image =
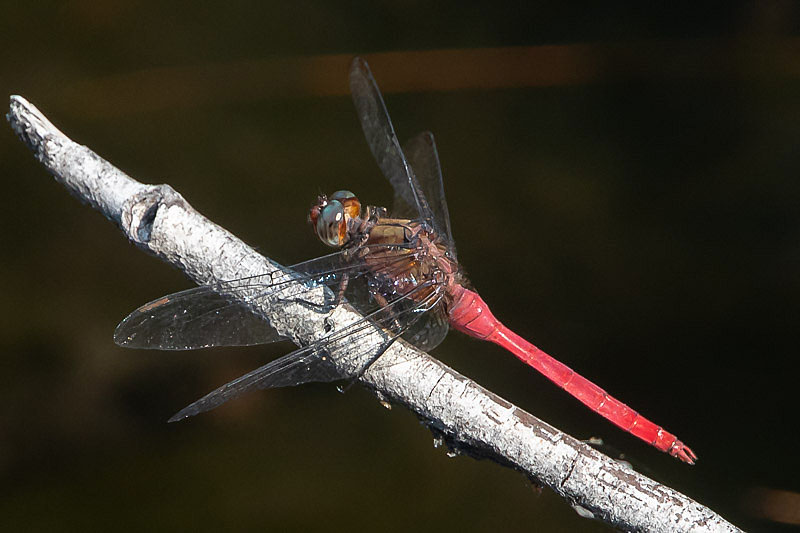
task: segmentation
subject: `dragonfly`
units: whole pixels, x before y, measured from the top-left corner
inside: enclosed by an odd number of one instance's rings
[[[345,302],[353,306],[361,316],[315,340],[220,387],[175,414],[169,421],[181,420],[209,410],[243,394],[260,389],[348,379],[355,381],[399,338],[427,352],[442,342],[450,328],[501,346],[613,424],[685,463],[694,464],[698,456],[682,441],[506,327],[492,313],[482,298],[471,288],[458,261],[452,236],[437,148],[432,133],[423,131],[401,147],[377,84],[365,60],[355,57],[349,71],[351,93],[366,140],[380,170],[394,188],[394,205],[391,213],[383,207],[363,206],[355,194],[345,190],[318,197],[307,218],[320,241],[337,249],[333,253],[262,275],[208,284],[159,298],[136,309],[119,324],[113,338],[123,347],[171,350],[264,344],[285,339],[257,308],[303,302],[319,313],[329,313]],[[328,353],[343,346],[363,346],[359,361],[366,361],[355,376],[346,375],[333,364]],[[380,344],[345,344],[376,329],[384,333]]]

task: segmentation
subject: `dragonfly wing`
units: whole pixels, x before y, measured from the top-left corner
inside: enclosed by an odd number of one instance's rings
[[[367,272],[363,263],[349,262],[339,253],[335,253],[262,275],[220,282],[187,290],[160,298],[142,306],[127,317],[116,327],[114,341],[123,347],[168,350],[184,350],[218,346],[244,346],[274,342],[284,339],[258,311],[258,308],[282,306],[300,301],[313,302],[323,310],[329,310],[334,294],[345,275],[355,280]]]
[[[169,421],[177,421],[212,409],[232,399],[254,390],[297,385],[309,382],[327,382],[349,377],[341,374],[331,362],[328,353],[348,350],[348,356],[361,362],[369,354],[381,354],[393,342],[428,316],[427,310],[441,307],[442,293],[439,287],[429,284],[418,286],[368,315],[317,341],[252,371],[220,387],[178,412]],[[381,338],[375,339],[376,326],[384,332]]]
[[[167,350],[185,350],[217,346],[243,346],[268,343],[281,340],[281,336],[266,320],[259,316],[248,306],[216,292],[211,286],[202,286],[166,296],[142,306],[127,316],[117,327],[114,334],[114,341],[122,347]]]
[[[299,349],[246,374],[224,385],[186,407],[170,418],[168,422],[175,422],[210,410],[234,398],[253,390],[280,387],[293,386],[309,382],[327,382],[334,381],[344,378],[338,372],[335,367],[327,358],[319,357],[312,351],[305,349]]]
[[[223,346],[244,346],[269,343],[285,339],[269,323],[269,319],[257,310],[267,308],[275,310],[281,306],[301,304],[328,313],[336,303],[344,278],[348,280],[345,298],[351,300],[363,314],[375,310],[376,302],[368,300],[370,276],[371,272],[363,261],[348,260],[341,251],[330,254],[262,275],[220,282],[183,291],[160,298],[140,307],[123,320],[115,330],[114,339],[117,344],[129,348],[171,350],[185,350]],[[405,269],[410,268],[408,250],[376,245],[362,248],[375,257],[386,256],[384,266]]]
[[[437,150],[433,134],[426,131],[415,136],[404,145],[403,150],[413,170],[413,175],[416,180],[418,188],[422,191],[431,211],[433,225],[439,236],[443,239],[455,258],[455,248],[450,226],[450,219],[444,191],[443,179]]]
[[[350,73],[350,85],[352,98],[369,147],[382,172],[392,185],[395,193],[395,203],[392,216],[400,218],[415,218],[431,219],[431,212],[423,192],[418,187],[411,168],[402,150],[396,135],[379,89],[364,58],[356,57],[351,64]]]
[[[449,322],[447,314],[442,302],[437,302],[437,305],[432,309],[424,314],[422,318],[410,326],[408,330],[403,334],[403,339],[410,343],[421,350],[427,352],[438,346],[445,338],[449,330]]]

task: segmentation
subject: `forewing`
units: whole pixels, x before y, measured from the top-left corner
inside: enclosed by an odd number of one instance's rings
[[[365,60],[357,56],[350,66],[350,86],[352,98],[369,147],[382,172],[392,185],[395,195],[392,217],[416,219],[416,218],[431,219],[431,212],[423,193],[416,185],[412,170],[400,146],[377,84]]]
[[[450,250],[454,260],[455,258],[455,247],[451,232],[449,214],[445,196],[442,174],[437,150],[433,134],[429,132],[422,132],[407,142],[403,148],[406,157],[411,166],[418,187],[422,192],[430,209],[434,228]]]
[[[279,269],[267,274],[206,285],[165,296],[142,306],[133,312],[118,325],[114,334],[114,341],[123,347],[169,350],[185,350],[218,346],[242,346],[268,343],[283,339],[257,309],[305,301],[324,309],[330,303],[344,275],[356,279],[366,273],[365,266],[357,262],[348,262],[341,253],[335,253],[283,269]]]
[[[281,336],[270,324],[247,305],[222,295],[209,286],[203,286],[165,296],[142,306],[128,315],[117,327],[114,334],[114,341],[121,346],[131,348],[169,350],[186,350],[217,346],[243,346],[268,343],[281,340]]]
[[[371,313],[378,304],[368,298],[372,272],[363,261],[348,259],[342,251],[331,254],[262,275],[220,282],[179,292],[154,300],[134,311],[117,326],[114,335],[115,343],[130,348],[169,350],[184,350],[224,346],[244,346],[269,343],[284,339],[269,323],[269,319],[258,310],[269,308],[274,315],[281,306],[298,305],[328,313],[338,301],[344,279],[347,279],[345,298],[353,297],[352,303],[363,313]],[[361,247],[365,253],[384,258],[384,264],[389,268],[410,269],[409,250],[382,245]]]

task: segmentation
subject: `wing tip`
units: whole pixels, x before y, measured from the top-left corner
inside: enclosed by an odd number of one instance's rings
[[[175,414],[167,420],[167,423],[172,423],[179,422],[186,419],[187,418],[192,415],[186,414],[184,414],[184,410],[182,410]]]
[[[191,417],[208,411],[218,406],[219,405],[209,404],[203,401],[206,398],[202,398],[180,410],[168,419],[168,423],[179,422]]]
[[[365,83],[369,85],[373,85],[377,86],[367,61],[362,56],[355,56],[351,62],[349,74],[351,89],[351,93],[355,93],[353,88]]]
[[[113,334],[113,339],[114,343],[121,347],[129,348],[132,347],[133,336],[126,334],[123,328],[125,321],[124,321],[118,325]]]

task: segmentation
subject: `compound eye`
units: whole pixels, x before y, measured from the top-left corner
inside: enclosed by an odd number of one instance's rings
[[[347,232],[347,226],[345,216],[345,209],[341,202],[337,200],[331,199],[320,211],[316,221],[316,232],[319,238],[326,244],[330,246],[340,246],[344,243]]]
[[[331,201],[335,200],[341,203],[348,218],[356,218],[360,215],[361,207],[360,201],[358,199],[352,191],[344,190],[334,192],[330,197]]]

